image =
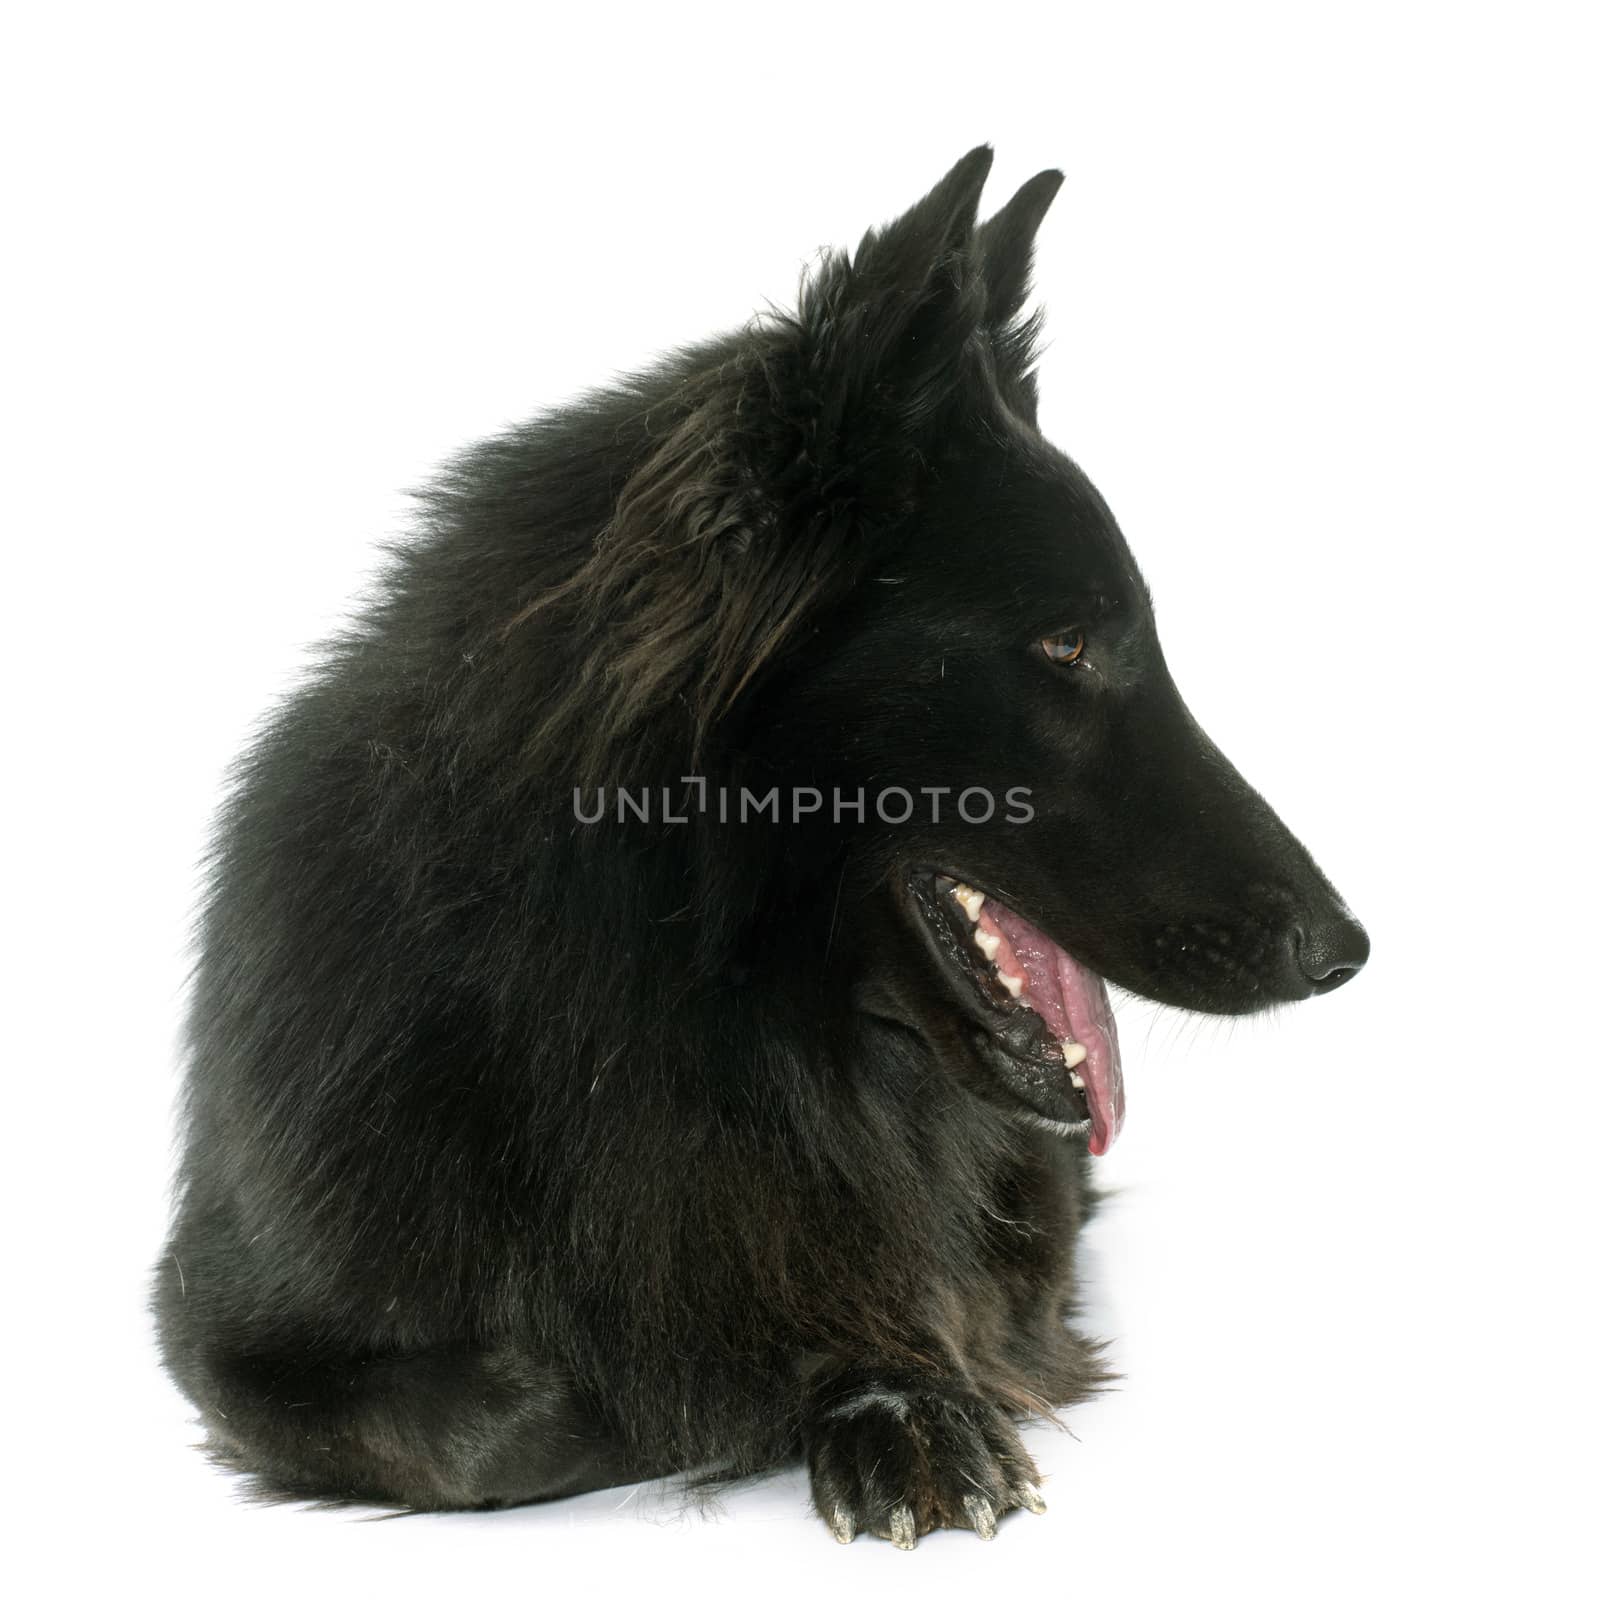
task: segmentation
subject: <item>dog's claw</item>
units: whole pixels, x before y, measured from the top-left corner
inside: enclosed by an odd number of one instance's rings
[[[890,1514],[890,1539],[895,1548],[907,1551],[914,1549],[917,1542],[915,1520],[911,1509],[905,1505],[899,1505]]]
[[[935,1529],[968,1530],[986,1544],[996,1538],[1000,1522],[1019,1504],[1037,1512],[1045,1507],[1034,1487],[1038,1473],[1012,1422],[992,1399],[949,1381],[908,1388],[891,1384],[883,1374],[848,1372],[817,1394],[814,1414],[808,1419],[806,1446],[815,1511],[838,1543],[849,1543],[863,1531],[904,1551],[916,1548],[920,1534]]]
[[[997,1531],[995,1508],[987,1498],[976,1494],[964,1496],[963,1507],[973,1528],[980,1540],[987,1541],[994,1539]]]
[[[1043,1515],[1047,1509],[1045,1502],[1037,1489],[1029,1484],[1025,1484],[1016,1490],[1016,1497],[1019,1504],[1036,1515]]]

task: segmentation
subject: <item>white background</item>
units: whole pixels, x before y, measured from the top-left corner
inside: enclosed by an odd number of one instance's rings
[[[868,6],[674,6],[570,18],[567,7],[19,6],[3,40],[4,196],[7,941],[5,1444],[12,1562],[37,1566],[32,1592],[441,1593],[968,1590],[980,1582],[1097,1596],[1592,1593],[1594,1378],[1593,716],[1597,409],[1594,48],[1583,6]],[[1124,1006],[1131,1123],[1101,1173],[1118,1194],[1090,1234],[1091,1326],[1112,1338],[1125,1387],[1033,1436],[1052,1510],[1007,1521],[994,1545],[942,1533],[908,1557],[867,1539],[841,1551],[809,1517],[798,1472],[729,1496],[711,1520],[626,1489],[511,1514],[388,1521],[244,1508],[194,1450],[186,1408],[155,1368],[141,1298],[162,1234],[185,932],[197,858],[223,766],[406,517],[402,492],[456,446],[789,295],[805,260],[901,209],[982,139],[998,149],[988,207],[1045,165],[1069,177],[1040,237],[1039,290],[1050,311],[1042,422],[1108,495],[1154,585],[1172,667],[1201,721],[1316,852],[1373,934],[1370,970],[1338,996],[1236,1027]]]

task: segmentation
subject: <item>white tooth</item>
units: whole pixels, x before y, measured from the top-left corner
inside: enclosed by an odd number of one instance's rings
[[[980,929],[973,934],[975,942],[988,960],[993,961],[1000,946],[999,937],[984,930]]]
[[[972,923],[977,924],[986,897],[982,893],[962,884],[957,884],[952,893]]]
[[[1087,1057],[1088,1052],[1081,1043],[1074,1041],[1068,1041],[1065,1045],[1063,1051],[1063,1059],[1069,1068],[1074,1068],[1081,1064]]]
[[[999,973],[999,980],[1013,998],[1020,998],[1023,987],[1022,977]]]
[[[1079,1074],[1075,1071],[1069,1071],[1069,1080],[1073,1088],[1080,1091],[1084,1090],[1085,1086],[1083,1081]]]

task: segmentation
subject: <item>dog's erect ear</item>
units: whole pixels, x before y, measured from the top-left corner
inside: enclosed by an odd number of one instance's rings
[[[778,319],[787,339],[771,370],[771,409],[795,434],[793,457],[804,462],[829,516],[844,515],[861,526],[892,520],[904,510],[929,442],[931,425],[959,389],[967,340],[983,325],[984,293],[971,258],[978,202],[992,159],[992,149],[983,145],[966,154],[931,191],[896,220],[866,233],[854,255],[830,253],[802,283],[794,315]]]
[[[1063,183],[1063,173],[1053,169],[1036,174],[978,230],[973,249],[988,300],[985,319],[991,335],[1000,385],[1016,409],[1032,421],[1037,410],[1037,395],[1032,369],[1041,317],[1020,317],[1030,291],[1034,240],[1040,223]]]
[[[1042,220],[1065,179],[1059,169],[1040,172],[1020,188],[1010,201],[984,223],[977,233],[977,253],[988,300],[987,320],[996,329],[1015,318],[1023,307],[1030,289],[1034,238]]]
[[[894,285],[911,290],[923,284],[942,259],[965,250],[973,236],[979,199],[993,160],[993,148],[983,144],[968,152],[928,193],[891,224],[867,231],[856,253],[856,274],[869,282],[867,286],[882,289]]]

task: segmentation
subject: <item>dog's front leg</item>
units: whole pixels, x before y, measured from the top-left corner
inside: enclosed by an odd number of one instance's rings
[[[871,1532],[906,1550],[913,1548],[919,1535],[943,1527],[969,1528],[985,1540],[994,1537],[998,1520],[1016,1506],[1043,1512],[1038,1473],[1011,1420],[1000,1408],[957,1379],[857,1365],[831,1372],[814,1389],[805,1424],[805,1444],[814,1504],[839,1541],[847,1544],[859,1532]]]

